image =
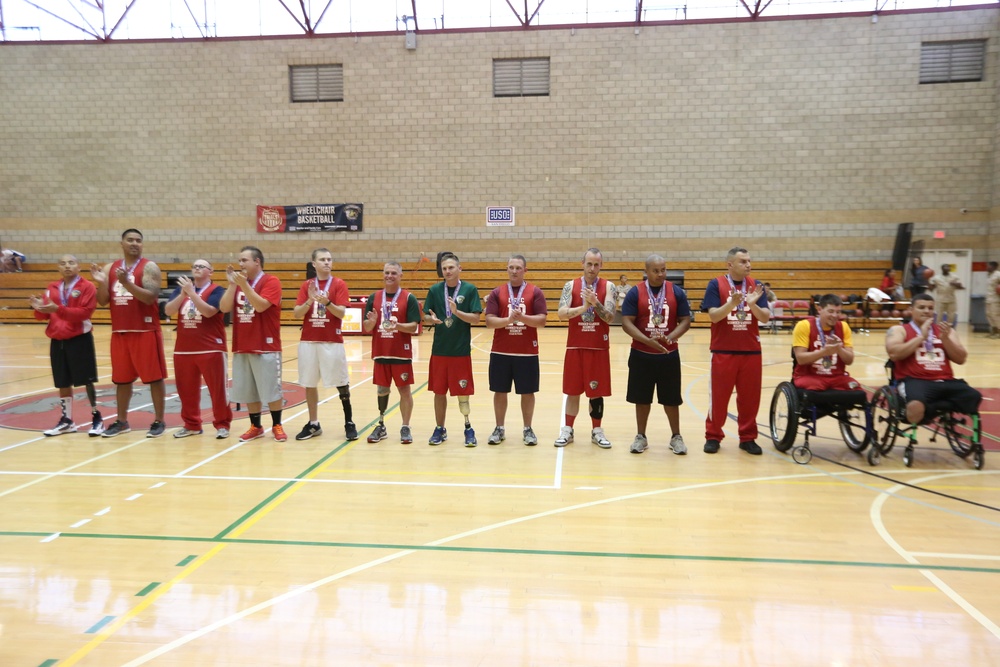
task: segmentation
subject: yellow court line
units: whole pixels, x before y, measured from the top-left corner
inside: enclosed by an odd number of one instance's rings
[[[58,663],[62,667],[67,667],[76,664],[125,625],[140,614],[179,583],[223,550],[228,544],[223,543],[215,546],[208,552],[191,563],[175,577],[156,589],[140,603],[106,626],[89,642],[64,661]],[[311,479],[325,470],[327,466],[353,449],[357,441],[353,441],[329,459],[326,463],[304,476],[262,508],[261,510],[232,532],[229,537],[239,537],[279,505],[293,493],[305,486],[304,481]],[[399,408],[394,408],[392,412]]]

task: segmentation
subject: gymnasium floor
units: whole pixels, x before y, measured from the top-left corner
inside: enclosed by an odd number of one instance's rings
[[[533,449],[521,444],[519,402],[510,400],[506,443],[486,446],[494,421],[486,374],[490,334],[484,327],[473,330],[477,393],[471,404],[480,447],[463,448],[457,403],[448,402],[449,441],[438,448],[426,444],[433,427],[432,397],[424,386],[431,334],[418,339],[412,446],[400,445],[396,407],[387,416],[390,438],[374,446],[363,440],[377,416],[368,340],[348,340],[355,419],[363,438],[346,443],[337,391],[321,389],[323,436],[300,443],[293,440],[306,418],[301,391],[290,385],[284,420],[291,440],[238,443],[247,419],[236,421],[229,440],[216,440],[210,425],[200,437],[145,439],[148,397],[137,393],[132,433],[112,439],[41,435],[57,418],[42,326],[0,326],[0,665],[440,665],[498,667],[516,665],[996,665],[1000,663],[1000,470],[994,400],[985,401],[988,452],[982,472],[922,434],[913,468],[903,467],[898,448],[875,469],[843,445],[834,420],[821,421],[811,464],[799,465],[773,448],[766,433],[772,389],[790,376],[790,334],[764,334],[764,385],[759,419],[764,456],[752,457],[736,449],[734,421],[719,454],[701,453],[708,384],[708,330],[692,330],[681,342],[684,365],[682,431],[691,452],[683,458],[670,453],[666,417],[656,408],[650,418],[650,451],[638,456],[627,451],[635,431],[633,407],[624,402],[628,337],[613,330],[614,397],[607,402],[604,426],[615,447],[605,451],[589,443],[589,417],[578,417],[576,442],[562,450],[551,446],[562,420],[561,371],[565,329],[541,332],[542,384],[533,424],[541,442]],[[1000,386],[1000,342],[963,332],[972,356],[959,373],[982,390]],[[853,376],[874,388],[884,383],[883,334],[856,335]],[[114,414],[106,327],[97,328],[104,417]],[[285,381],[295,382],[298,329],[284,327]],[[169,400],[168,426],[179,425],[177,401]]]

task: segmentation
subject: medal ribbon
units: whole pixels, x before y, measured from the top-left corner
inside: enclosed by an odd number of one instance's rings
[[[665,300],[666,290],[665,284],[661,285],[660,293],[655,296],[647,279],[645,282],[645,286],[650,299],[652,303],[651,308],[651,317],[663,317],[663,308]]]
[[[317,292],[325,296],[328,296],[328,291],[332,282],[332,274],[327,280],[325,284],[321,291],[318,278],[314,278],[316,288]]]
[[[826,341],[826,336],[823,330],[822,324],[820,322],[818,318],[817,318],[816,322],[818,333],[819,340],[821,348],[825,347]],[[828,360],[832,364],[832,357],[828,356],[824,356],[823,359]],[[824,364],[825,367],[828,364]]]
[[[737,289],[734,282],[729,274],[725,274],[732,293],[733,292],[738,292],[744,297],[737,306],[735,310],[742,312],[745,307],[747,280],[742,281],[740,289]]]
[[[76,276],[67,288],[65,282],[61,283],[59,289],[61,302],[64,307],[68,305],[68,301],[72,291],[76,284],[80,280],[80,276]]]
[[[387,322],[391,321],[391,314],[402,291],[400,288],[393,296],[391,302],[387,301],[387,294],[383,288],[382,294],[383,324]]]
[[[595,279],[593,285],[587,285],[585,275],[581,279],[581,288],[588,288],[596,293],[596,289],[599,281],[599,277]],[[587,315],[593,316],[595,310],[593,306],[589,306],[586,311],[585,311]]]
[[[927,338],[924,343],[924,347],[927,352],[933,352],[933,324],[929,331],[929,334]],[[915,331],[917,335],[921,335],[921,329],[911,320],[909,324],[911,328]]]
[[[445,298],[444,300],[446,319],[452,318],[452,311],[449,302],[449,298],[456,298],[460,291],[462,284],[461,280],[459,280],[456,287],[453,297],[449,293],[449,289],[446,283],[444,285],[444,294]]]
[[[189,313],[189,318],[193,319],[197,310],[193,300],[189,298],[186,302],[187,308],[182,309]],[[209,282],[206,285],[199,289],[200,288],[195,287],[196,294],[199,298],[203,292],[213,283]]]
[[[524,290],[526,286],[526,282],[521,284],[516,296],[514,295],[512,286],[510,282],[508,282],[507,287],[508,287],[509,305],[511,312],[520,307]]]

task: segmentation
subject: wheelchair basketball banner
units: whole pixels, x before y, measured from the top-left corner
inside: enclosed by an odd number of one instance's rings
[[[291,206],[257,206],[257,232],[262,233],[338,231],[362,232],[363,204],[310,204]]]

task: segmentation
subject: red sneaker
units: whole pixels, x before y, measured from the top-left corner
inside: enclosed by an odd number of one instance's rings
[[[261,427],[251,425],[249,429],[239,437],[240,442],[248,442],[255,439],[262,438],[264,435],[264,429]]]
[[[287,441],[287,435],[284,430],[282,424],[276,424],[272,426],[272,434],[275,441],[282,442]]]

